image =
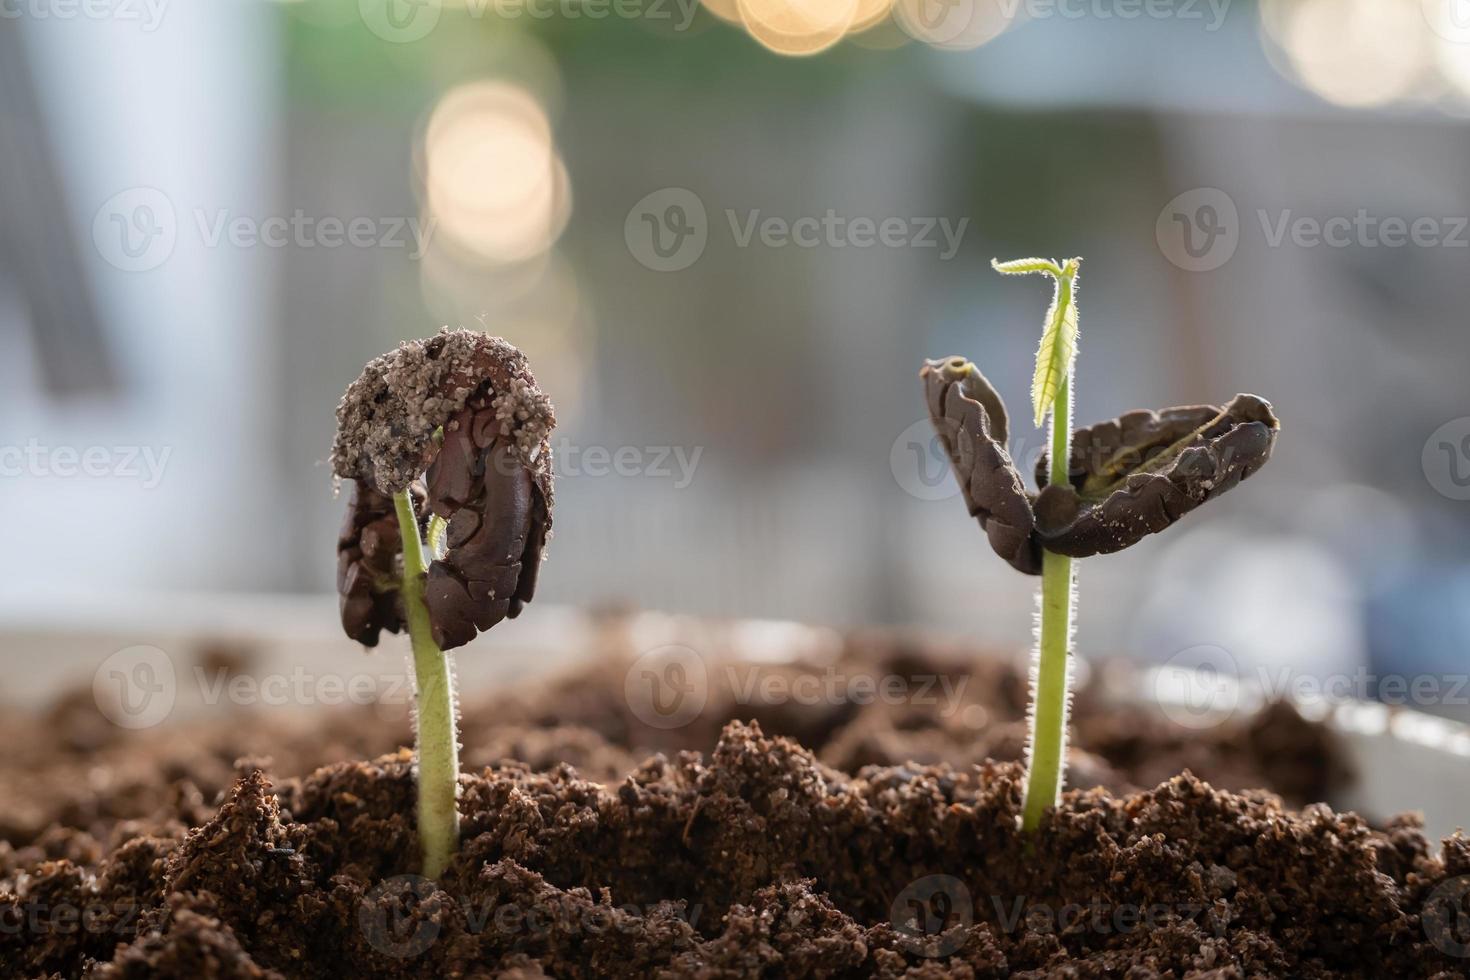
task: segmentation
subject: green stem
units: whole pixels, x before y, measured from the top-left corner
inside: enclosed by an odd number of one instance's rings
[[[424,597],[426,566],[414,506],[407,489],[393,495],[403,544],[403,574],[402,595],[413,654],[416,687],[415,748],[417,767],[417,819],[424,875],[431,879],[439,878],[457,848],[459,816],[457,806],[458,747],[453,690],[447,655],[435,644]]]
[[[1029,832],[1037,828],[1046,809],[1056,804],[1061,789],[1065,755],[1068,702],[1068,659],[1075,583],[1071,558],[1044,550],[1041,593],[1040,630],[1036,680],[1032,700],[1029,769],[1023,805],[1021,831]],[[1051,434],[1049,456],[1049,483],[1062,484],[1069,481],[1071,396],[1072,379],[1069,372],[1059,385],[1051,414]],[[1063,279],[1064,289],[1071,284]]]

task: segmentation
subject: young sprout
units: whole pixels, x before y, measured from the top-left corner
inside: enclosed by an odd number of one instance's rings
[[[1064,261],[1031,258],[992,264],[1002,274],[1041,274],[1054,280],[1053,300],[1045,318],[1032,385],[1033,418],[1038,427],[1050,417],[1048,448],[1035,469],[1039,492],[1028,492],[1009,452],[1007,410],[992,384],[963,356],[928,361],[921,372],[928,408],[971,515],[977,518],[993,550],[1020,572],[1042,576],[1038,641],[1033,664],[1026,781],[1021,819],[1022,831],[1034,831],[1059,798],[1065,762],[1071,650],[1076,587],[1072,559],[1119,551],[1166,527],[1257,471],[1270,456],[1280,426],[1266,400],[1242,393],[1223,406],[1188,406],[1154,412],[1140,410],[1073,432],[1070,427],[1078,327],[1077,292],[1080,258]]]
[[[415,743],[418,824],[424,875],[439,878],[458,847],[458,743],[451,662],[446,654],[508,617],[514,618],[533,597],[544,548],[550,532],[553,495],[549,434],[556,423],[551,403],[538,388],[523,355],[506,341],[466,330],[446,330],[433,338],[409,342],[369,363],[339,403],[332,462],[335,475],[354,484],[338,546],[338,586],[343,627],[348,636],[372,648],[383,630],[409,632],[416,684]],[[427,560],[419,531],[426,515],[429,552]]]

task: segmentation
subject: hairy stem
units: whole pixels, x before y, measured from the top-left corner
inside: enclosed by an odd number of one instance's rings
[[[1046,809],[1056,804],[1061,788],[1065,757],[1068,704],[1068,663],[1074,593],[1073,559],[1044,550],[1041,592],[1039,642],[1030,721],[1028,775],[1023,804],[1021,830],[1026,833],[1037,828]],[[1064,484],[1069,480],[1071,395],[1072,379],[1069,372],[1059,385],[1051,414],[1051,432],[1049,456],[1049,483]],[[1071,284],[1062,279],[1064,289]]]
[[[415,751],[417,766],[417,821],[422,853],[423,875],[437,880],[457,848],[459,816],[457,806],[458,748],[453,690],[447,655],[434,642],[424,595],[426,566],[414,506],[407,490],[395,494],[394,501],[403,544],[403,573],[402,596],[412,648],[416,686]]]

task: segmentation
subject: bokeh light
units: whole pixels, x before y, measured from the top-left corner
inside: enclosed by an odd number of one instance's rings
[[[1320,97],[1339,106],[1363,108],[1381,106],[1419,94],[1432,69],[1429,28],[1417,0],[1264,0],[1260,13],[1265,34],[1281,47],[1298,82]]]
[[[1470,99],[1470,44],[1437,37],[1435,47],[1435,55],[1437,66],[1445,79],[1462,98]]]
[[[459,86],[446,94],[432,112],[423,137],[422,152],[426,220],[431,221],[434,235],[445,236],[480,260],[494,264],[520,261],[546,251],[557,240],[570,214],[571,192],[567,171],[556,149],[549,120],[538,101],[522,87],[498,79]]]
[[[739,10],[742,20],[751,36],[771,50],[788,55],[809,55],[825,50],[840,41],[853,26],[862,0],[739,0]]]

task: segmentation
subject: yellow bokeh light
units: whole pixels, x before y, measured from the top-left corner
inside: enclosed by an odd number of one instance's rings
[[[831,47],[841,40],[853,25],[861,0],[738,0],[741,18],[751,36],[771,50],[788,55],[811,55]]]
[[[1348,107],[1376,107],[1413,95],[1423,82],[1430,65],[1429,31],[1417,0],[1299,0],[1294,4],[1272,3],[1262,8],[1263,27],[1280,42],[1300,82],[1325,100]]]
[[[1436,46],[1436,59],[1440,72],[1462,97],[1470,98],[1470,44],[1460,42],[1439,37]]]
[[[424,134],[423,149],[425,203],[433,235],[444,235],[482,260],[499,263],[519,261],[547,250],[560,234],[570,213],[570,184],[565,168],[556,151],[548,118],[537,101],[524,89],[504,81],[484,81],[461,86],[448,92],[432,112]]]

